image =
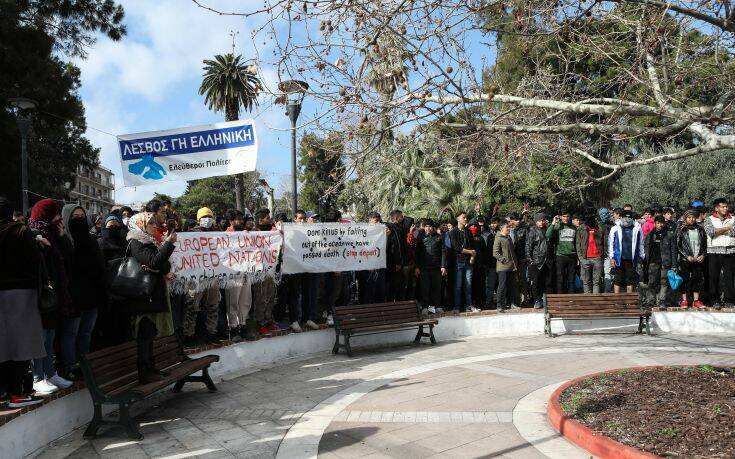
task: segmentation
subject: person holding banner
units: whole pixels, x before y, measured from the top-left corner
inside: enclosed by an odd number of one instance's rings
[[[258,326],[258,331],[261,335],[270,336],[272,332],[280,330],[273,320],[273,310],[275,305],[276,295],[276,286],[275,281],[272,277],[268,276],[253,285],[253,318]],[[255,215],[255,221],[259,231],[272,231],[274,230],[269,208],[264,208],[257,211]]]
[[[155,360],[153,352],[153,343],[156,336],[171,336],[174,332],[170,309],[167,279],[172,278],[169,259],[174,250],[177,238],[176,233],[172,231],[162,236],[155,213],[144,211],[129,218],[127,239],[130,244],[130,253],[146,270],[157,277],[150,300],[125,300],[132,317],[133,332],[137,342],[137,360],[139,381],[143,384],[162,380],[162,374],[155,369]],[[157,210],[155,206],[145,206]]]
[[[185,347],[194,347],[196,343],[195,333],[197,316],[200,308],[204,308],[206,315],[205,327],[206,329],[206,342],[209,344],[222,344],[217,335],[217,329],[219,314],[219,305],[221,298],[218,284],[214,284],[204,290],[197,292],[193,291],[188,294],[186,310],[185,311],[183,324],[184,342]],[[214,230],[215,219],[214,212],[207,207],[203,207],[198,210],[197,215],[198,225],[191,229],[192,232],[206,232]]]
[[[242,285],[235,285],[225,290],[225,294],[227,307],[227,314],[230,331],[230,336],[235,342],[239,339],[252,340],[257,339],[257,335],[254,327],[247,327],[247,318],[252,306],[252,285],[248,277],[244,276]],[[233,209],[227,212],[227,217],[230,222],[230,226],[226,230],[226,232],[248,232],[245,226],[245,219],[242,211]]]

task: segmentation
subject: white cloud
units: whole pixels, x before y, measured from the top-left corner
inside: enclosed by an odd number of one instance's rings
[[[114,134],[148,131],[168,128],[180,125],[201,124],[221,119],[221,115],[209,112],[197,92],[202,73],[202,60],[231,49],[230,29],[238,32],[235,51],[253,58],[250,29],[241,17],[220,16],[197,7],[191,2],[179,0],[154,1],[121,1],[125,9],[129,35],[117,43],[101,37],[86,60],[75,62],[82,70],[82,96],[89,126]],[[279,106],[264,111],[256,120],[260,141],[260,156],[258,165],[272,171],[270,181],[278,182],[277,176],[289,168],[289,135],[270,130],[265,126],[288,127],[288,122]],[[123,188],[117,145],[115,137],[88,128],[87,135],[92,143],[101,149],[100,162],[116,174],[116,202],[146,201],[155,191],[179,196],[185,190],[186,182],[171,182],[149,187]],[[275,91],[278,78],[274,68],[261,64],[260,71],[266,87]],[[270,105],[273,96],[265,94],[260,97],[261,110]],[[267,46],[258,48],[260,56],[267,55],[270,50]]]

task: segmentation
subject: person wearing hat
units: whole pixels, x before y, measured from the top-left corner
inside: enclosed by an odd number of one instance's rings
[[[604,273],[604,260],[607,235],[602,227],[601,228],[594,213],[590,213],[583,220],[577,228],[576,233],[576,250],[579,261],[580,269],[580,276],[582,283],[584,293],[602,293]]]
[[[46,355],[43,336],[41,319],[38,308],[38,292],[41,255],[35,238],[28,226],[21,222],[13,221],[13,206],[5,196],[0,196],[0,285],[0,370],[5,388],[9,396],[9,408],[20,408],[41,403],[44,399],[30,394],[30,388],[23,385],[32,359],[41,359]]]
[[[219,304],[221,300],[220,290],[218,285],[214,284],[202,291],[189,291],[187,297],[182,326],[182,333],[184,337],[184,347],[193,347],[197,345],[196,332],[196,320],[200,309],[204,309],[206,317],[205,324],[206,333],[205,338],[207,344],[221,344],[220,340],[217,336],[217,328],[219,316]],[[216,220],[214,212],[209,207],[202,207],[197,212],[196,217],[198,225],[191,228],[190,232],[208,232],[216,230],[215,225]]]
[[[319,221],[320,216],[317,212],[313,211],[307,211],[306,214],[306,222],[309,223],[318,223]]]
[[[534,226],[530,228],[526,236],[525,249],[525,257],[528,261],[528,271],[533,303],[533,307],[537,309],[543,308],[543,295],[549,292],[551,287],[551,271],[550,267],[551,263],[549,252],[549,246],[546,234],[546,229],[548,221],[545,213],[538,213],[534,215]]]
[[[52,199],[43,199],[33,206],[28,224],[36,236],[44,239],[49,243],[42,246],[42,252],[43,262],[48,280],[51,284],[56,295],[57,303],[55,310],[42,314],[43,338],[46,357],[33,359],[33,368],[34,389],[41,393],[50,393],[60,388],[70,387],[73,383],[58,375],[55,368],[54,339],[62,315],[70,315],[72,307],[72,299],[70,291],[70,276],[73,247],[70,239],[66,237],[66,231],[61,214],[61,206]]]
[[[730,211],[728,199],[719,198],[713,201],[714,212],[704,219],[704,228],[708,238],[707,245],[707,253],[709,273],[709,287],[710,299],[715,309],[720,309],[723,301],[727,308],[735,307],[735,281],[733,277],[735,273],[735,217]]]
[[[554,216],[552,223],[548,228],[546,232],[546,236],[550,243],[555,246],[556,284],[556,292],[561,294],[565,293],[569,293],[570,286],[573,285],[576,273],[576,267],[578,262],[576,254],[576,227],[570,223],[570,212],[564,212],[560,215]]]
[[[690,304],[687,297],[691,296],[693,300],[692,307],[696,309],[702,309],[706,306],[700,299],[700,294],[704,287],[705,278],[704,273],[704,263],[707,250],[707,236],[703,227],[697,223],[699,211],[694,208],[690,208],[682,215],[682,223],[679,227],[676,234],[676,246],[678,254],[678,272],[684,280],[680,288],[681,296],[680,309],[687,309]]]
[[[130,329],[126,326],[130,321],[128,312],[124,305],[124,300],[108,296],[107,307],[99,309],[99,314],[97,322],[96,341],[100,347],[108,347],[120,344],[130,339]],[[111,282],[111,278],[114,273],[110,266],[110,262],[124,257],[128,244],[126,240],[127,230],[123,225],[121,217],[116,213],[109,213],[104,219],[104,223],[97,241],[106,267],[106,273],[108,277],[107,286]]]
[[[623,287],[630,293],[634,291],[634,287],[637,282],[636,275],[638,265],[645,257],[644,240],[640,224],[635,219],[631,210],[623,210],[621,221],[616,223],[611,230],[608,239],[608,253],[613,274],[614,293],[620,293]]]

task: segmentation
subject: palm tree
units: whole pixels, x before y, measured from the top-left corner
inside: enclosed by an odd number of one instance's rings
[[[218,112],[224,112],[226,121],[238,121],[241,109],[249,111],[258,106],[257,95],[263,88],[261,82],[257,76],[257,68],[253,65],[248,65],[242,60],[242,56],[231,53],[223,55],[215,55],[213,60],[209,59],[204,59],[204,76],[198,93],[205,96],[205,103],[209,109]],[[235,177],[235,196],[237,209],[243,211],[243,204],[242,189],[243,177],[238,173]]]

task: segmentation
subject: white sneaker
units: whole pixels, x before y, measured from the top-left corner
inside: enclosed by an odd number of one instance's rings
[[[73,382],[59,376],[56,372],[52,377],[48,379],[49,382],[55,386],[61,389],[66,389],[72,386]]]
[[[444,313],[444,312],[443,308],[439,307],[436,307],[435,309],[435,313],[439,314]]]
[[[317,324],[311,320],[307,320],[305,324],[306,326],[307,327],[312,330],[317,330],[320,328],[318,324]]]
[[[48,380],[44,379],[37,382],[34,382],[33,387],[34,392],[39,395],[48,395],[53,393],[59,390],[59,388],[48,381]]]
[[[326,322],[328,326],[333,326],[334,324],[334,320],[332,315],[331,314],[327,316]]]
[[[480,312],[480,309],[473,306],[469,306],[467,309],[468,312],[477,313],[475,312]]]
[[[298,322],[299,321],[294,321],[290,326],[291,329],[295,332],[301,332],[302,330]]]
[[[430,314],[436,314],[437,312],[436,308],[433,306],[429,306],[427,309]]]
[[[328,316],[328,314],[326,310],[324,312],[323,310],[322,317],[322,318],[326,319]]]

